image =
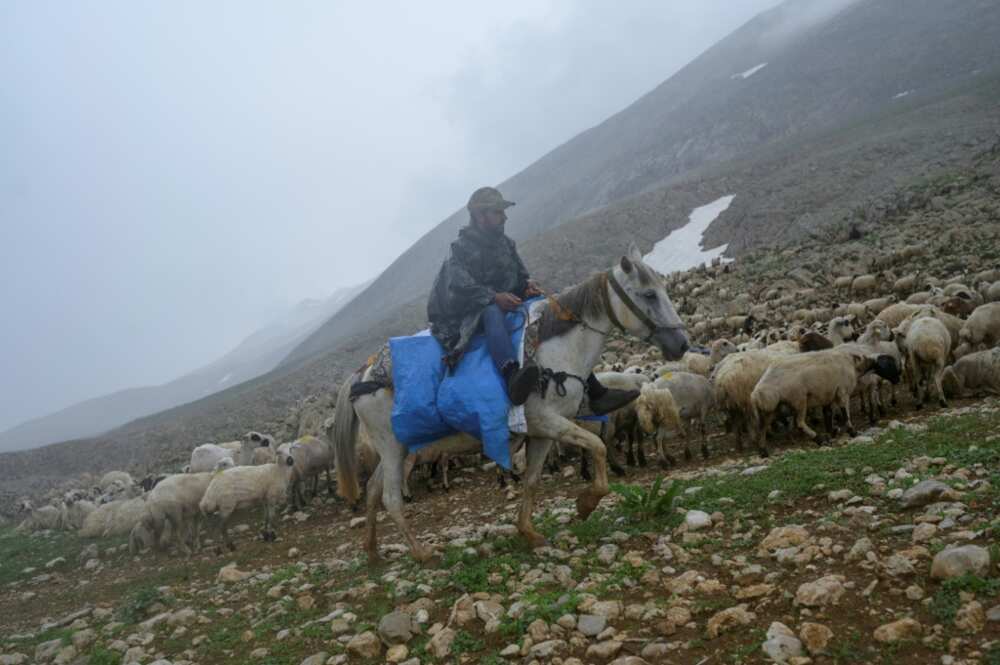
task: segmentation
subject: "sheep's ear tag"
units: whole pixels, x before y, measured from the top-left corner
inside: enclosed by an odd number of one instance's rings
[[[669,379],[672,378],[672,373],[671,371],[667,371],[667,372],[662,373],[661,378]]]

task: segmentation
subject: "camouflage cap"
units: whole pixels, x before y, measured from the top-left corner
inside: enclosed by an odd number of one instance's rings
[[[470,198],[467,207],[470,212],[474,210],[484,210],[497,209],[502,210],[514,205],[516,203],[504,199],[500,192],[496,188],[490,187],[483,187],[476,190]]]

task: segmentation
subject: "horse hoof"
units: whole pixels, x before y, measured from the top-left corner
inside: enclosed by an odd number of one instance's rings
[[[410,496],[404,495],[402,500],[406,503],[412,503],[413,499],[412,495]]]
[[[702,454],[703,459],[705,460],[709,459],[710,455],[710,451],[706,448],[702,448],[701,452]]]
[[[543,547],[547,547],[549,543],[548,539],[536,532],[523,534],[526,541],[529,547],[534,550]]]
[[[763,458],[769,458],[770,456],[769,450],[765,448],[766,449],[760,449],[759,451],[759,455]]]
[[[939,406],[942,408],[947,408],[948,405],[947,405],[946,401],[942,399],[943,400],[939,400]]]
[[[426,564],[434,557],[434,552],[432,548],[428,547],[420,547],[413,550],[412,553],[413,558],[420,564]]]
[[[600,497],[597,497],[589,493],[584,493],[577,497],[577,512],[581,520],[586,519],[596,508],[600,501]]]

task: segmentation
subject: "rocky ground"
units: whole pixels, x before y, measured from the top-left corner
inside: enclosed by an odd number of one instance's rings
[[[472,465],[460,472],[451,493],[422,491],[407,510],[414,526],[440,553],[434,564],[422,568],[405,555],[393,525],[381,527],[384,562],[370,567],[360,554],[361,519],[333,499],[316,499],[307,511],[286,516],[277,543],[261,542],[249,514],[234,555],[219,555],[212,546],[190,560],[152,553],[132,558],[123,543],[88,543],[66,534],[27,538],[5,530],[1,536],[0,663],[202,663],[552,663],[817,663],[1000,663],[1000,579],[997,568],[1000,495],[1000,400],[958,402],[949,410],[876,428],[827,448],[780,446],[769,460],[728,453],[728,441],[716,437],[714,458],[671,471],[672,484],[656,485],[652,468],[635,473],[586,522],[575,519],[573,497],[583,484],[571,466],[544,482],[546,499],[536,519],[552,545],[528,551],[512,527],[519,489],[497,489],[494,474]]]

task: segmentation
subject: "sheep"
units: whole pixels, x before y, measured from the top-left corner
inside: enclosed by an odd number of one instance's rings
[[[844,294],[849,293],[854,277],[849,275],[847,276],[840,276],[835,279],[833,285],[836,291]]]
[[[893,341],[894,336],[884,321],[874,320],[856,342],[845,344],[837,347],[839,351],[866,355],[873,354],[891,356],[900,369],[904,366],[902,355]],[[877,373],[867,373],[859,378],[855,391],[859,395],[863,410],[867,412],[870,422],[876,425],[879,417],[885,415],[880,392],[882,383],[887,382],[891,386],[892,394],[891,404],[896,405],[895,387],[898,383],[898,376],[895,381],[885,379]]]
[[[947,406],[941,382],[951,345],[951,336],[945,324],[928,312],[918,312],[894,330],[898,348],[905,356],[912,391],[917,402],[916,408],[921,410],[929,392],[929,383],[933,382],[937,393],[940,406]]]
[[[129,473],[122,471],[111,471],[104,474],[98,484],[102,491],[107,491],[114,483],[119,483],[124,486],[130,486],[136,484]]]
[[[765,347],[763,351],[774,354],[783,355],[799,354],[799,344],[797,341],[787,340],[781,340]]]
[[[818,332],[810,331],[799,338],[798,343],[799,352],[809,352],[827,349],[834,347],[834,343],[827,337]]]
[[[680,414],[676,403],[670,390],[663,388],[657,388],[652,384],[646,384],[642,386],[640,396],[635,402],[635,410],[637,422],[642,431],[655,436],[655,442],[662,466],[667,462],[674,465],[675,459],[666,452],[664,441],[666,428],[672,428],[679,432],[683,431]],[[690,449],[685,445],[686,458],[690,458]]]
[[[895,295],[900,298],[905,297],[912,293],[920,278],[919,273],[915,273],[900,278],[895,281],[892,288]]]
[[[162,545],[165,530],[168,527],[180,551],[190,557],[191,550],[184,536],[187,531],[191,545],[196,549],[200,549],[199,534],[199,523],[200,517],[199,504],[216,472],[204,472],[191,474],[177,474],[169,476],[155,487],[146,498],[146,510],[140,523],[151,536],[153,545]]]
[[[750,395],[754,423],[758,433],[758,446],[761,455],[768,456],[766,434],[780,404],[789,404],[795,413],[797,427],[811,439],[819,441],[818,434],[805,423],[807,410],[813,407],[839,406],[845,418],[848,432],[853,436],[854,430],[850,415],[850,398],[861,375],[873,370],[888,378],[898,380],[898,367],[892,357],[858,354],[831,349],[777,359],[767,368]]]
[[[973,392],[1000,395],[1000,346],[992,349],[981,351],[964,356],[951,365],[945,368],[942,378],[942,385],[947,395],[960,397],[969,392]]]
[[[879,287],[880,275],[870,274],[856,276],[852,281],[850,290],[852,295],[857,296],[867,294],[874,291]]]
[[[264,505],[263,529],[262,534],[265,540],[274,540],[277,536],[271,529],[275,507],[285,503],[289,486],[294,470],[295,459],[289,455],[285,457],[279,457],[276,463],[257,466],[240,466],[227,469],[214,475],[199,504],[199,509],[204,516],[219,515],[221,536],[224,543],[231,551],[235,551],[235,545],[231,542],[228,531],[228,523],[233,513],[238,509],[251,507],[260,504]]]
[[[142,518],[145,511],[145,495],[130,499],[118,500],[98,506],[94,511],[87,515],[79,532],[80,536],[84,538],[104,537],[129,534],[133,528]]]
[[[141,489],[145,492],[151,491],[156,485],[168,476],[164,474],[155,475],[147,474],[138,484]]]
[[[985,289],[982,293],[985,302],[992,303],[1000,302],[1000,281],[995,281]]]
[[[312,492],[313,498],[317,495],[319,476],[325,470],[327,478],[328,491],[332,496],[334,492],[332,482],[331,471],[334,461],[332,448],[326,439],[321,438],[310,435],[306,435],[293,442],[284,444],[279,447],[278,458],[288,455],[292,457],[295,463],[293,470],[290,490],[293,507],[297,509],[306,505],[302,489],[304,482],[309,479],[313,479]]]
[[[97,508],[97,505],[91,501],[84,499],[71,498],[63,502],[61,522],[62,529],[76,531],[82,528],[87,516]]]
[[[842,344],[854,336],[854,328],[850,317],[835,317],[828,322],[828,338],[834,346]]]
[[[743,450],[743,435],[751,434],[751,422],[752,406],[749,398],[757,382],[772,362],[785,354],[759,350],[735,353],[726,357],[714,370],[711,378],[717,406],[727,414],[726,428],[734,437],[738,449]]]
[[[866,309],[872,314],[877,316],[880,312],[896,302],[896,298],[893,294],[888,296],[880,297],[867,300],[863,304]]]
[[[642,438],[636,414],[636,405],[634,401],[609,415],[613,440],[626,450],[626,463],[631,466],[645,466],[645,458]],[[649,382],[649,378],[642,375],[628,375],[610,372],[596,373],[596,378],[606,387],[627,390],[641,390],[642,386]],[[661,366],[657,371],[658,376],[675,370],[666,369]]]
[[[239,454],[239,463],[242,465],[259,465],[273,462],[275,458],[275,449],[273,437],[261,434],[255,431],[250,431],[245,434],[242,439]]]
[[[707,435],[706,427],[708,416],[715,408],[715,398],[711,383],[704,377],[693,373],[677,372],[662,377],[653,383],[656,388],[669,390],[677,407],[681,424],[680,430],[685,442],[685,456],[690,459],[689,439],[691,425],[697,424],[701,434],[701,451],[704,458],[708,458]]]
[[[880,312],[875,318],[886,323],[890,329],[896,328],[905,320],[920,309],[921,305],[909,303],[895,303]]]
[[[230,447],[212,444],[208,443],[197,446],[192,452],[188,473],[200,473],[214,470],[218,462],[222,459],[227,458],[231,459],[235,463],[239,448],[235,451]]]
[[[961,337],[960,332],[964,323],[962,319],[947,313],[936,307],[929,305],[923,305],[909,318],[926,317],[932,317],[938,320],[945,326],[949,333],[951,340],[951,346],[949,351],[952,355],[961,342]]]
[[[20,531],[27,531],[54,530],[59,529],[62,525],[62,512],[56,506],[50,505],[45,505],[31,511],[29,515],[17,528]]]
[[[962,343],[968,344],[970,350],[976,350],[983,346],[990,347],[1000,343],[1000,303],[990,303],[979,306],[975,309],[960,329],[959,337]]]

